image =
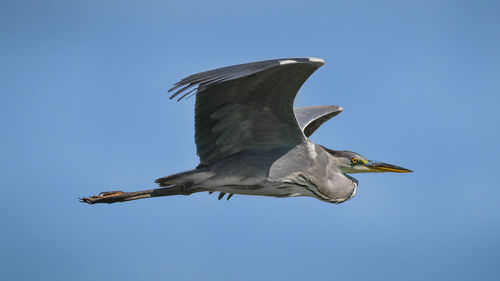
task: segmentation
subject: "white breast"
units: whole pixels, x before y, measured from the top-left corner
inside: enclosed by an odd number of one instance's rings
[[[308,140],[307,142],[307,146],[306,147],[308,156],[311,160],[315,160],[317,156],[316,147],[312,142]]]

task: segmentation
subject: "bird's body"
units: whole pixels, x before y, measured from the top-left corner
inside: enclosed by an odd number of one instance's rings
[[[313,143],[308,137],[322,124],[342,111],[340,106],[317,106],[293,108],[294,99],[300,87],[312,73],[324,63],[321,59],[311,58],[291,58],[245,64],[221,68],[192,75],[180,81],[169,91],[175,91],[171,98],[180,96],[179,101],[191,93],[196,94],[195,117],[195,141],[200,162],[196,169],[158,179],[157,183],[164,188],[135,192],[107,192],[87,198],[81,198],[86,203],[111,203],[158,196],[183,195],[206,191],[220,193],[219,199],[229,193],[228,200],[233,194],[281,197],[310,196],[331,203],[341,203],[352,198],[356,193],[358,182],[347,173],[372,172],[411,172],[406,169],[397,166],[371,161],[354,152],[332,150]]]
[[[288,151],[271,151],[264,154],[254,153],[241,153],[215,163],[209,166],[159,179],[156,181],[163,186],[183,186],[187,189],[233,194],[281,197],[309,196],[333,203],[340,203],[352,198],[355,194],[357,186],[357,181],[351,177],[347,176],[337,169],[337,160],[321,146],[315,144],[308,140],[305,144],[301,144]]]

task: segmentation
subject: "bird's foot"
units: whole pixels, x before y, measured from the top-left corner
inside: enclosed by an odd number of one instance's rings
[[[85,203],[91,204],[100,203],[113,203],[123,201],[125,192],[119,191],[108,191],[106,192],[102,192],[98,195],[93,195],[89,197],[86,197],[80,198],[80,202]]]

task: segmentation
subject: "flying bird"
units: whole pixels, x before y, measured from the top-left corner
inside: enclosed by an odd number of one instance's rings
[[[342,203],[354,197],[358,186],[358,181],[349,174],[372,172],[392,172],[405,173],[413,171],[398,166],[370,160],[357,153],[344,150],[335,150],[313,143],[309,138],[322,124],[343,111],[340,106],[333,105],[293,108],[294,100],[299,89],[309,76],[325,63],[321,58],[285,58],[230,66],[195,74],[181,80],[168,92],[173,92],[170,98],[180,100],[195,94],[195,141],[200,163],[195,169],[163,177],[155,181],[161,188],[132,192],[110,191],[79,199],[86,203],[113,203],[160,196],[187,195],[200,192],[219,192],[219,201],[228,193],[227,200],[233,195],[258,195],[284,198],[302,196],[313,197],[328,203]]]

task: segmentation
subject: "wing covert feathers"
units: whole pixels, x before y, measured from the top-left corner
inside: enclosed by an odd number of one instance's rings
[[[323,60],[311,58],[286,58],[231,66],[203,72],[189,76],[176,83],[168,92],[172,92],[171,99],[177,97],[181,100],[189,94],[193,86],[196,91],[195,120],[195,139],[198,154],[202,163],[209,164],[237,153],[243,150],[264,151],[282,147],[293,147],[305,141],[306,139],[295,117],[293,109],[293,101],[300,87],[313,72],[323,64]]]

